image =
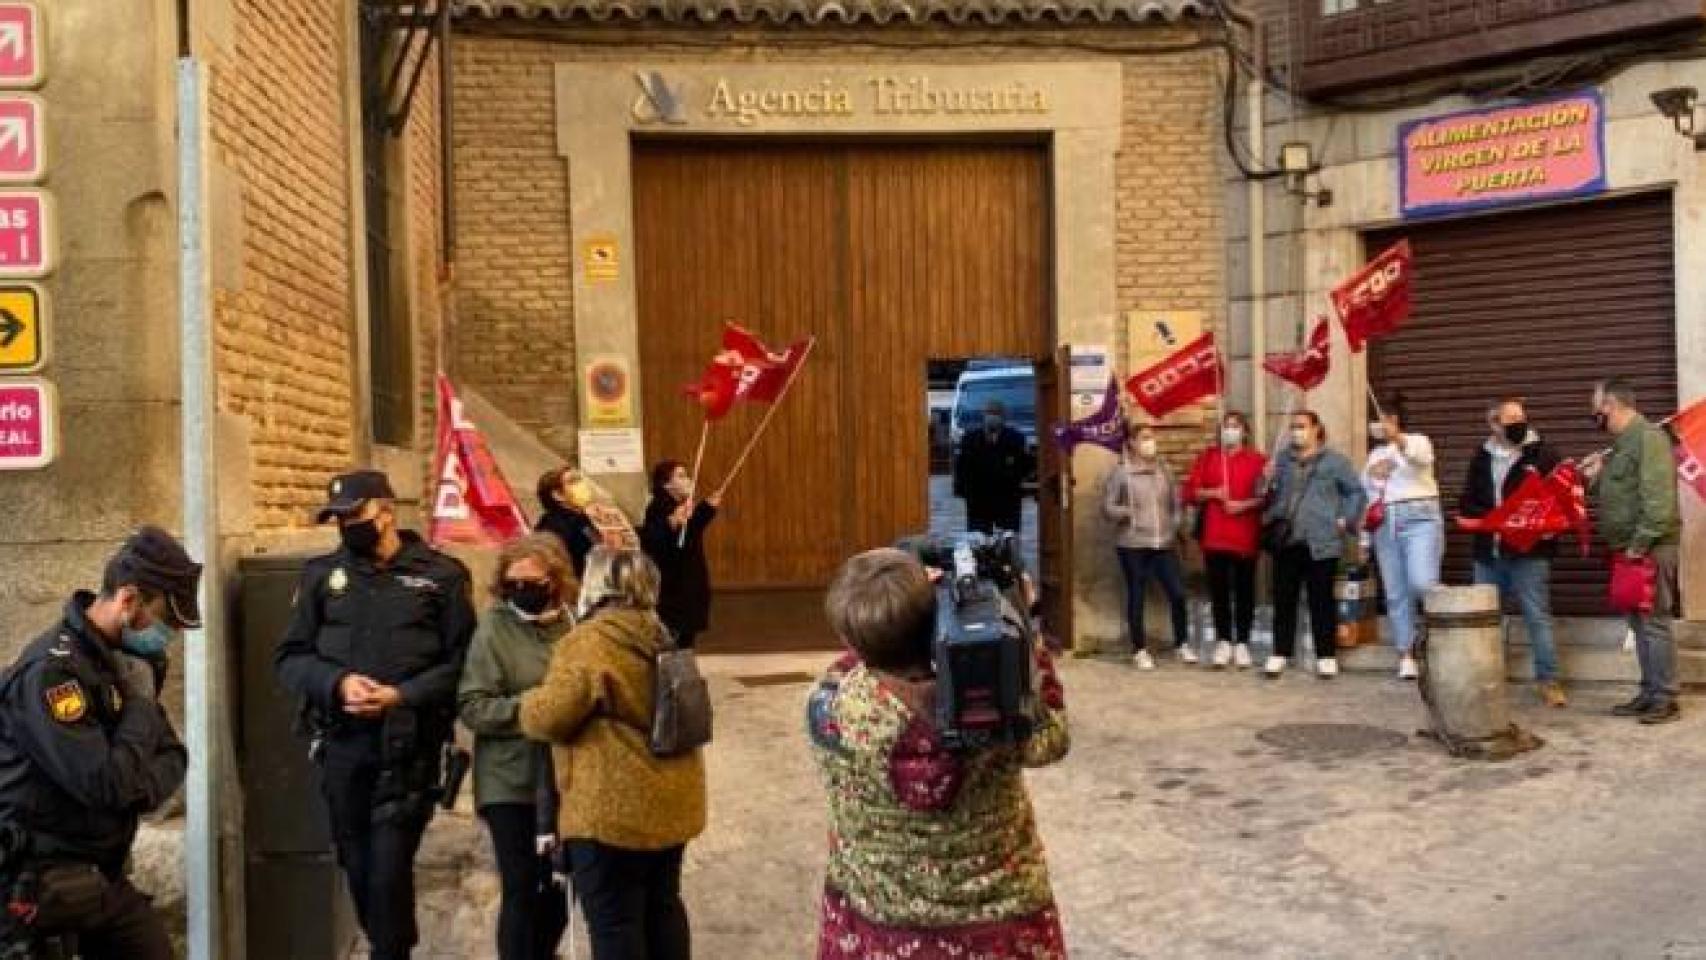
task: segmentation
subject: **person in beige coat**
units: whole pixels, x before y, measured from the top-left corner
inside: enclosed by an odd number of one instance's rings
[[[573,887],[587,921],[594,960],[689,960],[691,932],[679,885],[685,845],[704,831],[706,820],[706,781],[701,751],[668,758],[654,757],[648,745],[654,698],[654,658],[671,642],[656,611],[660,577],[654,564],[640,552],[600,546],[589,555],[581,599],[582,622],[557,644],[541,685],[523,697],[518,719],[525,734],[551,744],[560,797],[559,834],[565,846]]]

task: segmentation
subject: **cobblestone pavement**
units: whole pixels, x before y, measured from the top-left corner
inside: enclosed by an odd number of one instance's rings
[[[934,535],[962,534],[966,529],[964,501],[953,496],[951,476],[932,476],[930,483],[930,532]],[[1038,570],[1038,544],[1039,530],[1036,499],[1027,498],[1023,501],[1020,539],[1027,569],[1035,574]]]
[[[1074,660],[1064,666],[1075,744],[1067,761],[1030,779],[1073,956],[1085,960],[1230,958],[1504,960],[1527,958],[1706,958],[1706,865],[1699,824],[1706,820],[1706,706],[1676,725],[1648,729],[1604,714],[1629,691],[1611,686],[1578,691],[1571,710],[1543,712],[1518,695],[1517,720],[1549,741],[1542,750],[1503,764],[1458,763],[1412,735],[1424,719],[1413,688],[1375,677],[1343,677],[1331,683],[1296,673],[1278,682],[1171,665],[1149,675],[1108,660]],[[827,661],[821,654],[708,658],[719,712],[718,740],[709,753],[712,827],[691,849],[685,882],[699,960],[776,960],[811,957],[825,849],[825,813],[802,728],[803,679]],[[421,861],[428,957],[488,958],[498,888],[478,822],[464,811],[436,821]],[[1393,745],[1358,753],[1322,753],[1272,745],[1258,736],[1276,726],[1311,722],[1355,723],[1390,732]]]

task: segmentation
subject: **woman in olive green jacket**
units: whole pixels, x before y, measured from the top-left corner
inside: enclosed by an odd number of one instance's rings
[[[540,815],[554,791],[547,747],[526,739],[518,721],[522,695],[540,684],[556,643],[575,625],[568,602],[575,592],[569,559],[560,542],[552,534],[537,534],[515,541],[501,553],[492,592],[496,600],[483,615],[470,647],[459,690],[460,719],[476,735],[474,767],[476,807],[489,828],[501,877],[502,897],[497,936],[500,960],[546,960],[552,958],[569,921],[566,891],[555,885],[544,839],[555,838],[549,823],[554,811]]]

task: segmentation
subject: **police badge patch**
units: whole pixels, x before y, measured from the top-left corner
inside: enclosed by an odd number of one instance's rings
[[[81,686],[76,680],[71,680],[45,690],[45,699],[51,714],[56,721],[66,724],[78,723],[86,716],[88,706],[87,699]]]

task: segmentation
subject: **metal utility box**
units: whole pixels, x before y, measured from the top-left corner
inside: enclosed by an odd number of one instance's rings
[[[255,555],[241,561],[240,639],[236,668],[240,683],[238,760],[245,804],[247,960],[331,960],[348,956],[359,930],[333,851],[317,772],[307,758],[307,744],[294,732],[299,705],[278,686],[273,669],[273,653],[288,624],[301,572],[308,554]]]

